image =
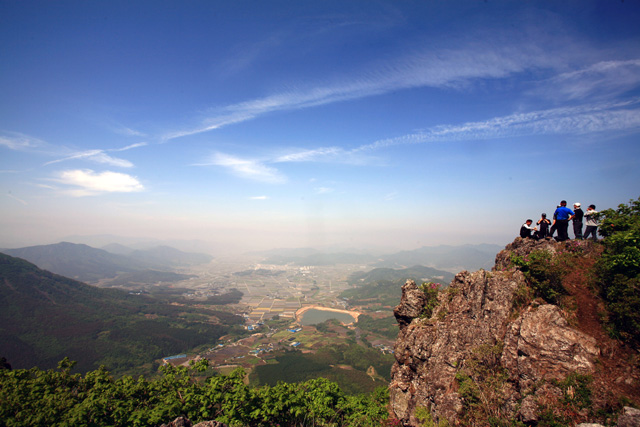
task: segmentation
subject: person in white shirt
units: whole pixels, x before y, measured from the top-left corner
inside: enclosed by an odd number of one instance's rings
[[[587,208],[587,211],[583,214],[586,219],[586,227],[583,238],[586,240],[591,233],[593,241],[597,241],[597,227],[598,229],[597,216],[598,212],[595,210],[596,206],[592,204]]]
[[[533,238],[538,239],[537,232],[536,233],[537,228],[531,224],[534,222],[530,219],[527,219],[525,223],[521,226],[520,233],[520,237],[525,238]]]

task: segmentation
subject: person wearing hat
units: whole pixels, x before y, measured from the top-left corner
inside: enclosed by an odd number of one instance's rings
[[[567,203],[564,199],[560,203],[560,207],[557,208],[554,214],[555,218],[554,226],[556,227],[558,235],[556,239],[559,242],[561,242],[569,239],[568,234],[568,226],[569,220],[573,219],[574,213],[571,209],[566,207]]]
[[[584,213],[581,209],[581,205],[579,202],[575,202],[573,207],[574,207],[573,228],[574,234],[574,238],[581,240],[583,239],[582,229],[583,225],[583,219]]]

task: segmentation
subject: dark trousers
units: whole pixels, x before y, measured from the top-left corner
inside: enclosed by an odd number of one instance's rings
[[[556,240],[560,242],[564,241],[569,239],[568,232],[568,220],[556,220],[556,228],[558,235]]]
[[[582,221],[573,221],[573,228],[575,239],[582,239],[583,237],[582,232],[582,228],[583,224]]]
[[[584,237],[582,237],[586,240],[589,236],[591,233],[593,241],[597,241],[597,226],[591,226],[587,225],[585,230]]]

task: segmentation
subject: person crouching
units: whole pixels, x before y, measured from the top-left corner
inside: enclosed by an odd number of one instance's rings
[[[532,219],[527,219],[525,223],[521,226],[520,233],[520,237],[525,238],[533,238],[537,240],[538,238],[537,228],[536,227],[532,225]]]

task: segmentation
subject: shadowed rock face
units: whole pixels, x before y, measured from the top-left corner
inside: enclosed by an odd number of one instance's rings
[[[496,257],[496,266],[492,272],[481,270],[471,273],[464,271],[455,276],[448,290],[440,293],[439,302],[430,319],[420,318],[426,301],[423,293],[413,281],[408,281],[402,288],[402,298],[394,313],[400,328],[395,347],[396,361],[392,369],[392,380],[390,386],[390,413],[408,427],[421,425],[414,415],[417,407],[428,407],[435,421],[446,419],[452,426],[460,423],[463,407],[456,374],[467,365],[475,349],[485,346],[501,349],[495,360],[508,374],[501,392],[503,396],[501,414],[527,422],[533,422],[538,418],[537,410],[540,399],[561,396],[563,392],[553,385],[552,380],[562,380],[572,373],[589,374],[595,371],[595,362],[599,352],[595,339],[571,327],[563,317],[559,307],[548,304],[537,304],[514,310],[513,305],[519,288],[525,285],[525,277],[519,270],[507,269],[511,253],[525,255],[536,249],[544,248],[555,254],[557,243],[518,239]]]

